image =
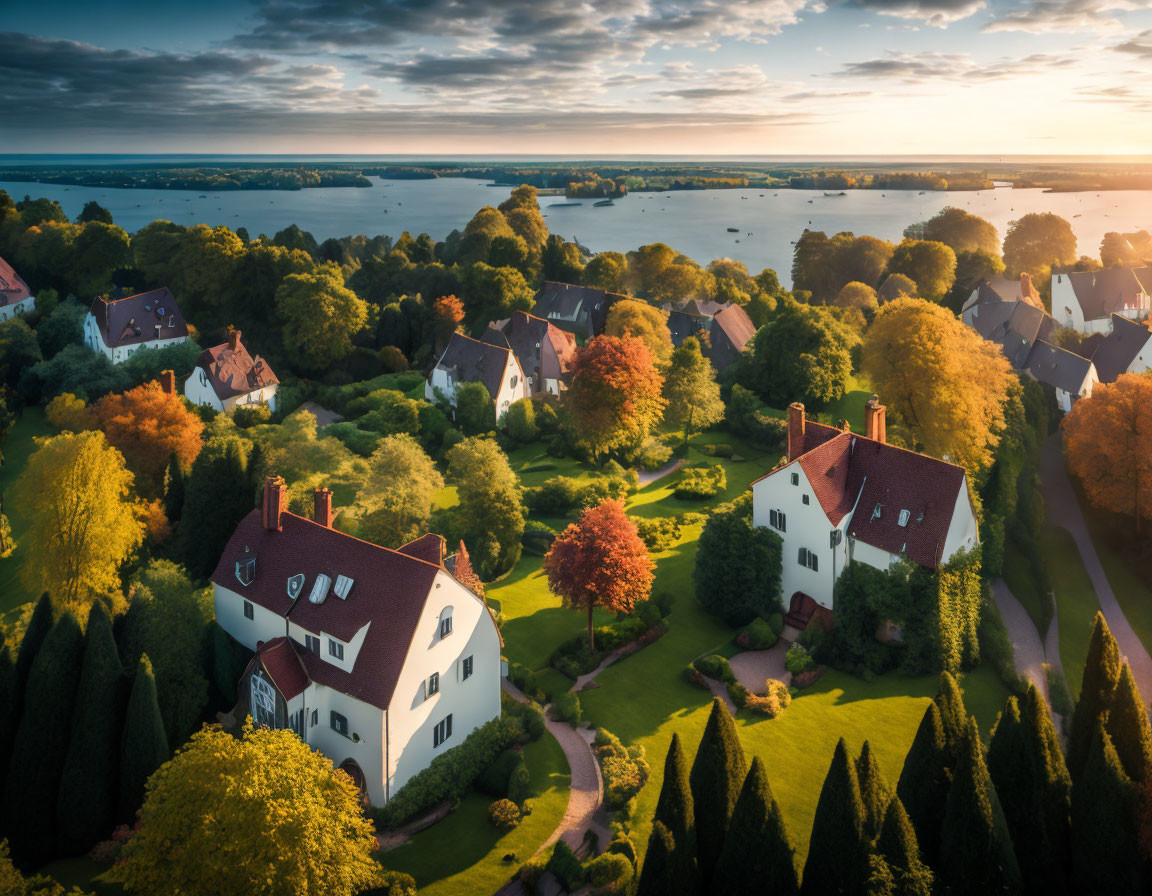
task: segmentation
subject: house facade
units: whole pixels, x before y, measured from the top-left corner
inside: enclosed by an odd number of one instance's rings
[[[782,595],[792,617],[804,607],[834,611],[834,584],[849,562],[855,560],[882,570],[905,558],[932,570],[940,567],[959,551],[974,548],[980,541],[964,470],[956,465],[887,444],[885,410],[874,397],[866,406],[866,434],[862,436],[807,420],[803,405],[794,402],[788,409],[788,451],[785,463],[753,482],[753,525],[772,528],[783,541]]]
[[[1053,317],[1063,325],[1085,334],[1108,333],[1111,328],[1111,316],[1115,314],[1133,320],[1145,320],[1152,309],[1152,268],[1113,268],[1094,271],[1052,274],[1051,306]]]
[[[196,366],[185,383],[185,397],[194,404],[211,407],[220,412],[231,413],[239,406],[266,403],[271,411],[275,411],[279,387],[279,381],[269,366],[260,356],[252,357],[241,342],[241,331],[235,330],[230,334],[228,342],[205,350],[198,358]]]
[[[531,395],[559,395],[567,386],[570,379],[569,368],[577,347],[574,335],[537,316],[516,310],[508,320],[494,322],[490,327],[501,334],[503,344],[512,350],[522,370]]]
[[[429,374],[426,381],[425,396],[428,401],[436,402],[442,397],[451,407],[455,408],[458,385],[467,382],[480,382],[486,387],[494,403],[496,420],[499,425],[513,402],[529,397],[529,385],[514,352],[505,345],[498,345],[470,338],[460,333],[454,333],[439,361]]]
[[[500,715],[500,636],[486,603],[447,571],[442,538],[431,535],[392,551],[334,530],[330,491],[316,490],[314,520],[287,511],[287,487],[278,476],[265,482],[261,507],[244,518],[229,541],[212,576],[216,621],[230,636],[256,653],[238,685],[239,705],[259,724],[293,730],[307,743],[350,774],[374,805],[383,806],[407,781],[481,725]]]
[[[720,303],[709,300],[691,299],[674,308],[670,303],[662,307],[669,314],[667,323],[673,345],[677,347],[688,337],[706,334],[706,352],[715,370],[721,372],[737,360],[755,334],[756,329],[743,307],[732,303]]]
[[[4,259],[0,257],[0,322],[29,313],[34,309],[35,300],[28,286],[16,272]]]
[[[101,296],[94,300],[84,322],[83,333],[84,343],[93,351],[104,354],[114,364],[121,363],[140,350],[162,348],[188,341],[187,324],[171,292],[166,287],[148,292],[113,300]]]

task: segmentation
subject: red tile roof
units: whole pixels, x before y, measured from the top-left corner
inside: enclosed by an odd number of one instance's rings
[[[438,565],[442,563],[446,553],[446,544],[443,537],[432,533],[428,533],[396,549],[401,553]]]
[[[302,693],[311,682],[294,644],[289,638],[281,636],[262,645],[258,650],[256,656],[281,694],[286,700],[290,700]]]
[[[0,257],[0,306],[5,306],[15,304],[29,297],[30,291],[27,285],[7,261]]]
[[[798,461],[811,485],[818,501],[833,525],[838,526],[841,521],[852,509],[856,496],[848,489],[848,474],[852,435],[842,432],[837,436],[802,455]]]
[[[244,395],[278,383],[278,379],[265,361],[258,356],[254,360],[238,338],[235,350],[227,343],[208,348],[197,358],[197,366],[205,371],[209,383],[221,401],[240,395]]]

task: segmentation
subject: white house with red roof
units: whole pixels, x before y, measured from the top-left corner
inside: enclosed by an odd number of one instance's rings
[[[256,653],[239,684],[240,704],[258,724],[289,729],[352,776],[374,805],[381,806],[437,756],[461,743],[472,730],[500,715],[501,637],[486,603],[456,578],[446,564],[443,538],[431,534],[393,551],[334,530],[330,491],[316,490],[314,520],[287,511],[287,488],[280,477],[268,477],[260,507],[241,520],[212,575],[216,620],[230,636]]]
[[[163,288],[117,299],[97,297],[93,302],[83,324],[84,343],[95,352],[105,354],[114,365],[123,362],[139,350],[162,348],[188,341],[188,327],[170,289]]]
[[[35,301],[28,286],[10,265],[4,259],[0,257],[0,322],[28,313],[33,310]]]
[[[866,434],[862,436],[807,420],[803,404],[793,403],[788,410],[788,451],[785,463],[753,482],[753,525],[772,528],[783,541],[782,594],[789,608],[789,621],[803,628],[816,610],[834,611],[834,582],[853,559],[882,570],[905,558],[934,571],[959,551],[972,549],[979,543],[977,523],[964,470],[959,466],[886,443],[885,409],[874,396],[866,407]]]
[[[1051,299],[1052,316],[1061,324],[1085,334],[1110,333],[1112,316],[1117,315],[1139,321],[1147,319],[1152,311],[1152,268],[1107,268],[1103,270],[1052,274]]]
[[[213,408],[218,411],[230,413],[241,405],[266,404],[274,412],[280,383],[269,365],[258,354],[254,359],[241,342],[241,331],[233,330],[229,335],[229,341],[205,350],[199,357],[195,367],[185,383],[185,396],[192,403]]]

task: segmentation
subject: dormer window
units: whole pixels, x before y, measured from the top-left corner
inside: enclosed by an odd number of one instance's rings
[[[908,524],[910,517],[910,511],[901,508],[898,519],[898,525],[905,528]]]
[[[295,600],[302,592],[305,580],[304,574],[297,574],[288,578],[287,583],[287,593],[291,600]]]
[[[875,506],[871,516],[871,522],[882,518],[883,505],[881,503],[877,503]]]
[[[256,568],[256,554],[251,553],[246,546],[244,555],[235,564],[235,575],[237,579],[243,586],[250,586],[254,580]]]
[[[347,599],[349,593],[354,583],[353,578],[338,574],[333,590],[337,597],[343,600]]]
[[[330,577],[324,574],[318,574],[315,582],[309,597],[310,602],[318,605],[323,603],[327,596],[331,583]]]
[[[338,661],[343,661],[344,657],[344,645],[334,639],[330,638],[328,640],[328,648],[329,656]]]

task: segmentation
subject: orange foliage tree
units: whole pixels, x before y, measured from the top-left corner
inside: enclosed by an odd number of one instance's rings
[[[1095,506],[1112,512],[1134,516],[1138,534],[1143,516],[1152,501],[1152,378],[1142,374],[1123,374],[1113,384],[1096,384],[1090,398],[1078,400],[1063,422],[1064,443],[1070,471],[1080,480],[1091,503]]]
[[[432,307],[432,316],[434,331],[438,345],[446,345],[452,334],[457,331],[464,318],[464,309],[463,302],[454,295],[446,295],[435,300]]]
[[[632,336],[617,337],[600,335],[575,352],[571,365],[572,379],[566,401],[578,442],[595,457],[611,451],[639,447],[661,420],[666,403],[662,395],[663,378],[655,366],[652,352],[644,341]]]
[[[108,441],[122,453],[129,467],[136,473],[139,491],[153,497],[161,492],[166,468],[172,456],[176,456],[184,469],[189,469],[201,450],[203,423],[186,405],[181,395],[164,393],[159,383],[149,382],[121,394],[108,394],[90,408],[93,425],[104,432]]]
[[[625,514],[623,501],[608,499],[597,506],[588,508],[555,539],[543,562],[550,589],[561,597],[566,607],[587,611],[589,648],[594,651],[593,612],[596,606],[612,612],[631,612],[636,602],[649,599],[654,574],[654,565],[635,525]]]

